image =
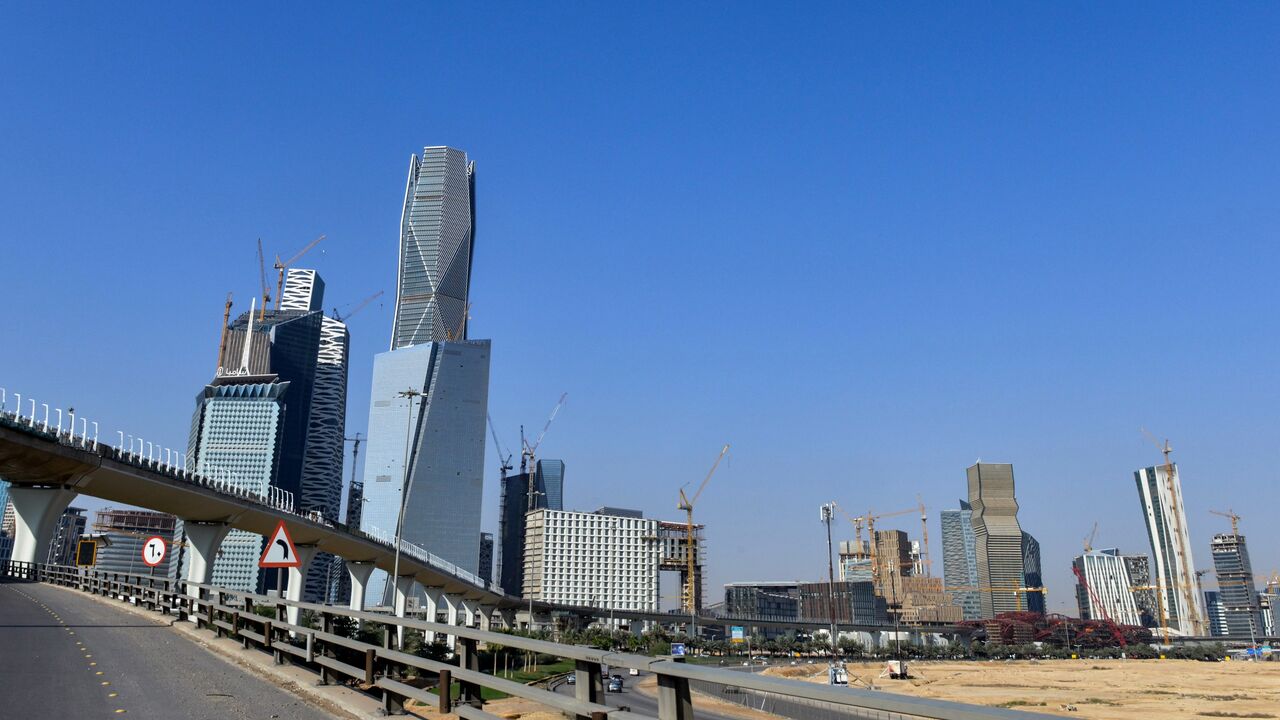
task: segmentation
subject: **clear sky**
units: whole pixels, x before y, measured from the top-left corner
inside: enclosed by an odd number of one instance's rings
[[[1096,520],[1099,546],[1148,553],[1132,471],[1160,458],[1139,427],[1173,438],[1199,567],[1210,567],[1209,538],[1229,525],[1208,509],[1239,510],[1259,575],[1277,568],[1276,351],[1280,8],[1273,4],[888,3],[635,5],[604,3],[487,5],[267,3],[204,13],[163,4],[5,4],[0,11],[0,172],[0,384],[173,447],[184,448],[195,394],[212,376],[225,293],[243,310],[257,289],[255,239],[286,258],[321,232],[329,237],[305,260],[327,280],[328,306],[342,306],[384,289],[388,295],[353,318],[348,433],[365,432],[372,356],[388,347],[400,211],[409,154],[439,143],[466,149],[478,166],[478,213],[471,335],[494,339],[490,407],[507,447],[516,447],[520,423],[537,430],[562,391],[570,395],[542,450],[567,462],[566,504],[585,510],[609,503],[675,519],[678,487],[700,481],[724,441],[734,449],[696,508],[709,533],[711,599],[725,581],[825,577],[825,540],[817,506],[831,499],[852,511],[905,509],[924,497],[941,573],[938,509],[955,506],[973,460],[1014,462],[1023,527],[1041,539],[1051,609],[1075,611],[1069,562]],[[496,530],[496,454],[490,446],[484,525]]]

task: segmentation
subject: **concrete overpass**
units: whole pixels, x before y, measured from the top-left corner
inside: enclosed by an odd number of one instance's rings
[[[351,610],[364,609],[366,585],[374,567],[394,573],[396,544],[390,533],[372,534],[318,516],[296,512],[288,498],[251,494],[221,478],[196,474],[186,469],[181,454],[120,433],[114,446],[98,441],[97,424],[43,404],[41,415],[34,400],[0,390],[0,402],[18,409],[0,409],[0,477],[12,484],[10,494],[17,516],[13,561],[40,562],[39,551],[49,545],[63,511],[78,494],[171,514],[183,520],[188,543],[187,582],[211,584],[214,559],[227,532],[233,528],[267,536],[284,520],[304,562],[301,568],[290,570],[286,599],[300,601],[307,566],[318,552],[324,551],[344,559],[352,580]],[[447,616],[449,624],[487,627],[496,614],[503,624],[514,628],[517,611],[529,611],[530,603],[410,543],[401,540],[394,613],[404,617],[413,581],[425,588],[427,617]],[[669,624],[687,624],[688,614],[618,610],[533,602],[534,614],[566,613],[581,619],[610,618]],[[695,620],[698,627],[739,625],[812,631],[829,628],[827,621],[722,616],[703,611]],[[969,628],[943,625],[903,627],[907,633],[937,633],[953,638],[968,637]],[[841,624],[839,630],[878,634],[893,630],[891,625]]]

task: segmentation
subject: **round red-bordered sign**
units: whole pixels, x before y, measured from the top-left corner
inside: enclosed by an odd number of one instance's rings
[[[155,567],[162,563],[166,554],[167,549],[167,545],[164,539],[159,536],[151,536],[145,542],[142,548],[142,559],[145,564],[150,567]]]

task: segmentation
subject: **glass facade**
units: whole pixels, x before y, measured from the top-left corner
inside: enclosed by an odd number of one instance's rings
[[[943,548],[944,577],[946,586],[962,609],[964,620],[976,620],[982,618],[981,598],[977,590],[978,582],[975,539],[971,520],[972,512],[968,503],[962,500],[959,510],[944,510],[940,514]]]
[[[396,308],[391,350],[435,341],[458,340],[467,338],[465,327],[474,236],[474,166],[463,151],[446,147],[426,147],[420,157],[411,158],[402,216]]]
[[[1253,576],[1251,563],[1244,535],[1218,534],[1213,537],[1211,547],[1218,587],[1218,595],[1228,635],[1239,638],[1256,637],[1262,633],[1262,621],[1259,597]]]
[[[458,342],[431,342],[375,356],[363,488],[365,503],[361,519],[361,530],[390,538],[396,535],[402,499],[405,503],[402,538],[473,574],[478,570],[490,343],[486,340]],[[378,570],[370,581],[370,601],[389,600],[386,572]],[[420,397],[406,398],[398,396],[409,389],[421,393]]]
[[[555,459],[537,460],[536,466],[539,491],[543,493],[542,499],[546,508],[553,510],[563,510],[563,488],[565,469],[565,463],[561,460]]]
[[[1152,549],[1153,572],[1155,583],[1163,597],[1162,606],[1169,626],[1180,634],[1205,635],[1203,599],[1196,590],[1195,581],[1196,576],[1180,485],[1180,477],[1174,464],[1174,471],[1171,483],[1164,466],[1149,467],[1135,472],[1135,479]]]

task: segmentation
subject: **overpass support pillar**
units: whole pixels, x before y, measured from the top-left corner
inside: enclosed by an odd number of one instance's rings
[[[443,598],[443,589],[426,587],[424,590],[426,601],[426,609],[425,618],[428,622],[435,623],[439,622],[439,614]],[[437,634],[433,631],[426,631],[424,634],[424,643],[431,644],[435,642]]]
[[[504,629],[513,630],[517,628],[517,614],[516,610],[509,608],[505,608],[498,611],[499,617]]]
[[[375,566],[373,562],[347,560],[345,564],[351,580],[351,592],[349,609],[356,611],[363,611],[365,602],[365,597],[368,581]]]
[[[870,648],[879,648],[883,647],[883,633],[880,631],[870,631],[868,634],[869,644]]]
[[[77,494],[74,490],[61,487],[39,488],[12,486],[8,494],[15,511],[15,536],[11,557],[12,561],[32,563],[46,561],[46,553],[62,514]]]
[[[496,609],[492,606],[478,605],[477,620],[479,629],[486,631],[491,631],[493,623],[492,621],[493,615]]]
[[[183,528],[187,542],[187,568],[186,579],[187,583],[211,584],[214,566],[218,550],[231,528],[227,523],[203,523],[184,521]],[[199,597],[199,589],[188,587],[187,594],[193,597]]]
[[[394,595],[394,615],[399,618],[405,618],[407,610],[408,597],[412,591],[415,576],[409,575],[402,575],[395,578]],[[404,626],[397,624],[397,648],[402,650],[404,646],[404,638],[405,630]]]
[[[445,604],[446,622],[449,626],[457,626],[458,624],[460,598],[455,597],[442,593],[441,600]],[[455,646],[457,639],[456,635],[450,634],[445,638],[445,644],[452,649]]]
[[[477,606],[475,602],[464,598],[459,601],[459,608],[461,616],[461,625],[465,627],[473,628],[478,626],[477,611]]]
[[[318,550],[317,546],[311,545],[295,545],[300,563],[297,567],[288,568],[285,595],[285,599],[294,602],[300,602],[303,597],[307,572]],[[300,617],[300,609],[293,605],[288,605],[286,611],[287,621],[293,625],[297,625]],[[291,638],[297,634],[291,631]]]

